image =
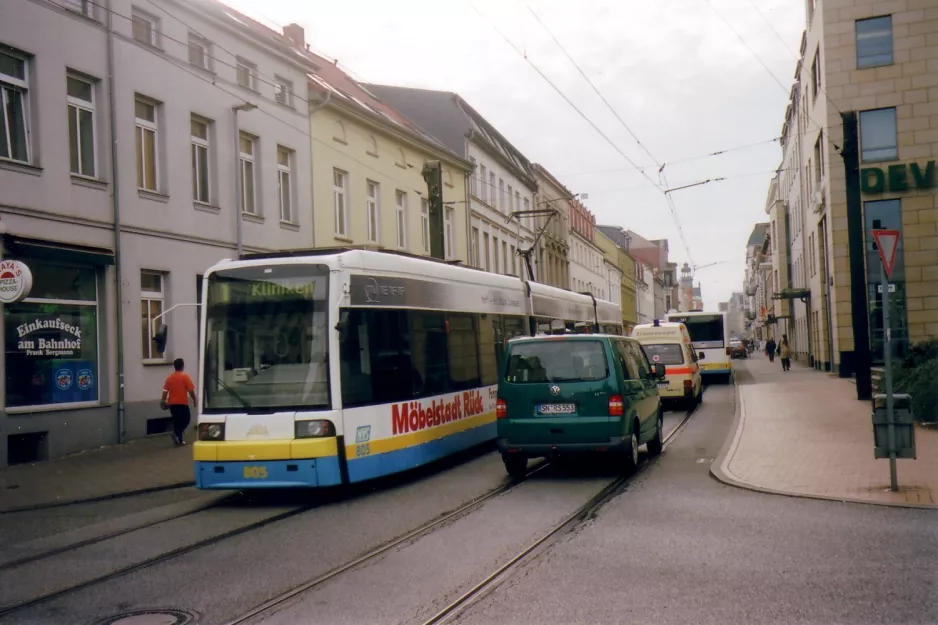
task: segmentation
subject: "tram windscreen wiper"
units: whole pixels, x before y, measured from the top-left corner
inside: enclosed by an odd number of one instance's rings
[[[219,376],[215,375],[214,374],[213,378],[217,383],[240,403],[244,408],[248,409],[253,408],[251,404],[237,393],[237,392],[222,381]]]

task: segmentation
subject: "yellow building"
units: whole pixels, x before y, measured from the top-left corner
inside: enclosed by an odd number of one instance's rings
[[[637,304],[635,270],[635,260],[625,247],[619,245],[614,239],[619,234],[619,230],[603,226],[599,226],[596,231],[596,243],[602,250],[605,258],[616,265],[621,273],[620,286],[620,302],[624,331],[628,335],[637,323]]]
[[[425,162],[436,160],[442,164],[444,212],[442,223],[445,260],[469,263],[467,193],[472,164],[444,147],[396,110],[377,99],[333,64],[323,59],[318,72],[311,76],[309,88],[314,231],[314,247],[374,246],[384,249],[430,256],[431,238],[427,186],[421,174]]]

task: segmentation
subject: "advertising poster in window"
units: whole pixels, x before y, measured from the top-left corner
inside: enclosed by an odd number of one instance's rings
[[[4,307],[5,324],[6,406],[11,407],[25,407],[97,401],[98,397],[97,342],[96,307],[53,303],[20,303]]]

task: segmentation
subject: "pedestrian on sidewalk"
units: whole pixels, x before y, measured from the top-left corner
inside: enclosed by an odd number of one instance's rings
[[[766,343],[765,346],[766,353],[769,358],[770,362],[774,362],[777,347],[778,347],[774,339],[775,338],[769,338]]]
[[[193,382],[189,375],[184,372],[185,365],[183,358],[178,358],[173,361],[174,372],[167,377],[163,387],[161,402],[161,409],[169,409],[172,419],[174,445],[179,446],[185,444],[185,433],[191,421],[191,414],[188,400],[191,399],[193,408],[197,408],[197,401]]]
[[[791,364],[791,348],[789,344],[787,334],[783,334],[782,340],[778,347],[778,354],[780,357],[783,371],[789,371]]]

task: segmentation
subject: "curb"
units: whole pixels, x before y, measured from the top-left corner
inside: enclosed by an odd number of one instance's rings
[[[33,511],[67,506],[101,502],[115,499],[170,490],[194,486],[195,481],[187,481],[159,486],[133,490],[123,491],[89,498],[50,502],[43,503],[4,509],[0,509],[0,515],[12,513]]]
[[[928,504],[880,502],[856,498],[847,498],[780,490],[761,486],[747,482],[731,474],[728,469],[729,461],[738,444],[744,429],[743,406],[741,391],[734,379],[735,392],[734,397],[734,420],[731,432],[715,460],[710,464],[710,473],[713,478],[726,485],[759,493],[793,498],[875,506],[927,510],[938,510],[938,505]]]

